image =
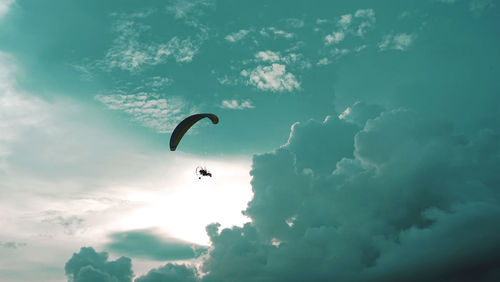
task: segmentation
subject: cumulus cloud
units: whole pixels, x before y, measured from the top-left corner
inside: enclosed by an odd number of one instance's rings
[[[496,188],[500,180],[498,175],[500,152],[500,133],[487,128],[468,140],[454,133],[451,124],[427,120],[412,111],[400,109],[379,113],[380,107],[363,106],[359,103],[351,107],[351,117],[357,117],[355,124],[332,116],[321,123],[313,122],[293,125],[289,143],[274,152],[255,156],[251,173],[254,196],[245,212],[253,221],[242,227],[220,230],[216,224],[206,227],[213,245],[202,267],[204,272],[203,281],[233,280],[238,281],[423,281],[494,281],[500,274],[499,238],[494,234],[500,232],[500,225],[496,220],[500,211],[500,195]]]
[[[250,109],[254,108],[254,106],[250,100],[245,100],[239,101],[235,99],[231,99],[233,100],[223,100],[221,104],[221,107],[224,108],[236,110]]]
[[[100,94],[95,96],[95,99],[101,102],[112,110],[120,110],[131,116],[132,120],[137,122],[147,127],[154,129],[160,133],[169,133],[181,119],[183,114],[185,114],[186,107],[180,98],[161,98],[159,95],[143,93],[139,93],[137,94],[122,94],[104,95]]]
[[[300,89],[300,84],[296,78],[293,74],[286,71],[286,66],[282,64],[274,63],[269,66],[258,66],[253,70],[249,72],[244,69],[241,73],[242,76],[248,78],[249,84],[253,85],[262,90],[269,91],[291,91],[295,90]]]
[[[188,267],[184,265],[178,265],[169,263],[157,269],[154,269],[150,271],[145,275],[138,278],[133,281],[138,282],[157,282],[161,281],[178,282],[194,282],[199,281],[198,277],[198,273],[196,269],[191,267]]]
[[[92,247],[82,247],[79,253],[74,253],[71,259],[65,264],[65,272],[70,281],[77,282],[95,282],[99,281],[106,282],[110,281],[125,282],[132,282],[133,273],[131,267],[131,260],[125,257],[121,257],[114,261],[108,261],[108,254],[104,252],[97,253]]]
[[[385,110],[381,106],[358,101],[351,105],[353,106],[348,107],[339,115],[339,119],[347,121],[357,125],[363,127],[367,120],[372,119],[378,116],[378,115]]]
[[[410,34],[402,33],[398,33],[400,34],[391,34],[385,35],[383,39],[378,45],[378,46],[381,51],[393,49],[391,50],[398,50],[403,51],[407,50],[412,43],[413,43],[415,36]]]
[[[197,257],[204,252],[206,252],[206,247],[201,246],[173,238],[166,238],[157,234],[152,230],[135,230],[133,231],[121,232],[115,233],[110,235],[111,241],[107,246],[108,249],[114,252],[125,255],[135,257],[140,257],[162,261],[182,260],[191,259]]]

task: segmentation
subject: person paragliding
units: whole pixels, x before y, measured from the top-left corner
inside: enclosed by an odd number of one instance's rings
[[[212,177],[211,171],[210,173],[206,168],[200,166],[196,168],[196,174],[199,178],[200,180],[203,177],[207,176]]]
[[[219,122],[219,118],[215,114],[207,113],[203,113],[199,114],[192,115],[186,118],[177,125],[171,135],[170,142],[170,150],[175,151],[181,140],[187,131],[196,123],[200,120],[206,118],[210,119],[214,125]],[[207,176],[212,177],[212,173],[205,168],[200,166],[196,168],[196,173],[199,178]]]

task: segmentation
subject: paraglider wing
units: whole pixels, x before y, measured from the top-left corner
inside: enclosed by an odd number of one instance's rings
[[[175,151],[177,147],[177,146],[184,135],[195,123],[204,118],[209,118],[212,122],[213,124],[217,124],[219,120],[217,116],[213,114],[208,113],[204,113],[202,114],[198,114],[192,115],[186,118],[181,122],[178,124],[174,130],[171,135],[170,142],[170,149],[171,151]]]

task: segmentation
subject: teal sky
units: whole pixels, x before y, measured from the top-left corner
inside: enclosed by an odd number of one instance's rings
[[[493,0],[353,1],[249,1],[219,0],[132,1],[0,0],[0,213],[0,267],[0,281],[30,281],[41,276],[43,281],[160,281],[164,277],[181,281],[377,281],[496,281],[500,272],[500,257],[488,250],[498,250],[499,240],[488,236],[500,229],[493,217],[500,214],[500,181],[496,174],[500,161],[500,51],[500,4]],[[175,153],[169,151],[170,134],[176,124],[191,113],[217,113],[220,124],[201,121],[185,136]],[[201,163],[214,172],[214,179],[198,181],[193,170]],[[438,243],[454,230],[462,230],[461,235],[444,245]],[[425,246],[434,246],[431,260],[420,251]],[[412,264],[429,271],[414,273]],[[448,265],[460,265],[464,270],[456,270]]]

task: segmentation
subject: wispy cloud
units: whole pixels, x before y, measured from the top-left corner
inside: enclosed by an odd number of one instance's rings
[[[296,18],[290,18],[285,20],[286,26],[294,28],[300,28],[304,27],[304,20]]]
[[[176,62],[181,63],[191,62],[196,54],[197,54],[202,43],[207,38],[203,32],[195,38],[190,37],[182,38],[175,36],[171,38],[165,43],[152,42],[146,43],[138,39],[141,35],[151,29],[150,26],[128,19],[119,19],[114,26],[114,31],[119,35],[113,40],[113,45],[107,52],[104,59],[99,62],[101,68],[108,71],[114,68],[130,71],[131,72],[139,70],[145,65],[156,65],[165,62],[167,58],[172,57]]]
[[[154,129],[159,133],[169,133],[181,118],[181,115],[186,113],[187,108],[183,101],[179,98],[162,98],[158,95],[154,94],[140,93],[137,94],[132,94],[96,95],[95,99],[101,102],[110,109],[115,110],[119,110],[124,112],[131,116],[132,120],[137,122],[144,126]]]
[[[469,5],[469,10],[477,17],[481,16],[481,15],[485,10],[490,9],[494,7],[494,3],[493,0],[471,0],[470,4]]]
[[[4,242],[0,241],[0,247],[10,249],[16,249],[20,247],[23,247],[27,245],[26,243],[22,243],[13,241],[8,241]]]
[[[375,13],[373,9],[360,9],[355,12],[354,17],[357,18],[361,19],[361,21],[356,31],[357,36],[362,36],[366,33],[367,29],[371,28],[375,23],[376,22]]]
[[[65,234],[69,235],[73,235],[79,231],[84,229],[84,223],[85,221],[83,217],[72,215],[66,215],[62,212],[54,210],[44,211],[43,216],[45,217],[42,222],[61,226],[63,229]]]
[[[448,4],[452,4],[456,3],[456,0],[434,0],[437,2]]]
[[[226,36],[225,39],[230,42],[236,42],[244,38],[249,32],[249,30],[243,29],[240,30],[236,32],[231,33]]]
[[[415,36],[410,34],[402,33],[398,33],[400,34],[389,34],[384,36],[382,41],[378,44],[378,46],[381,51],[393,49],[394,50],[398,50],[402,51],[407,50],[414,40]]]
[[[223,108],[235,110],[251,109],[255,107],[254,106],[250,100],[243,100],[241,101],[234,99],[230,100],[223,100],[221,103],[221,107]]]
[[[259,33],[264,36],[268,37],[270,36],[279,37],[287,39],[292,39],[294,36],[294,34],[283,30],[278,29],[275,27],[271,26],[271,27],[262,28]]]
[[[0,19],[8,12],[10,5],[14,3],[16,1],[14,0],[0,0]]]
[[[253,85],[262,90],[269,91],[291,91],[295,90],[300,89],[300,84],[296,78],[293,74],[286,71],[286,66],[278,63],[274,63],[269,66],[258,66],[254,69],[249,72],[245,70],[241,71],[241,75],[248,79],[248,83]]]

